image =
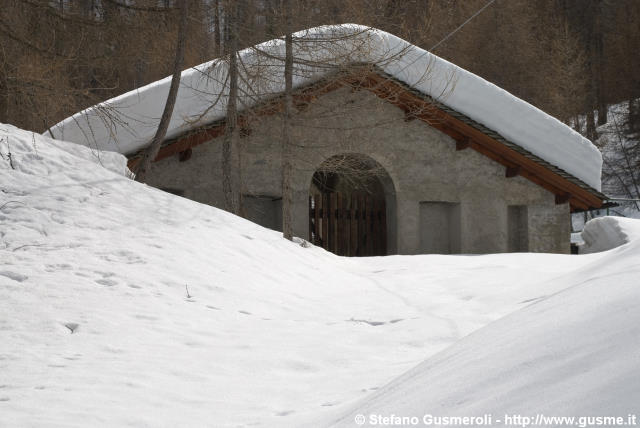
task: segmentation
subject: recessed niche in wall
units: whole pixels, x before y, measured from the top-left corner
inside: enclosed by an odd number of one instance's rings
[[[445,254],[456,254],[460,253],[460,203],[432,201],[422,201],[420,205],[420,250],[422,253]]]
[[[282,231],[282,199],[283,198],[265,195],[243,195],[243,205],[245,213],[245,218],[264,227],[266,227],[278,231]]]
[[[509,205],[507,213],[508,221],[508,252],[528,252],[528,211],[526,205]]]

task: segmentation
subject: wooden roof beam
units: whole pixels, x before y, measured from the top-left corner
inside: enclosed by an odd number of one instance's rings
[[[179,153],[178,152],[179,162],[185,162],[189,160],[192,156],[192,148],[189,148]]]
[[[510,178],[516,177],[516,176],[520,175],[521,170],[522,168],[521,166],[517,166],[511,167],[507,166],[506,169],[505,173],[505,177]]]
[[[413,112],[409,109],[406,109],[404,112],[404,120],[405,122],[409,122],[414,120],[417,118]]]
[[[558,205],[564,204],[568,202],[571,199],[572,195],[568,193],[565,193],[561,194],[556,194],[555,197],[555,203]]]
[[[594,207],[591,207],[586,203],[578,199],[574,198],[570,198],[569,202],[571,212],[577,208],[578,208],[582,210],[587,210],[592,208]]]
[[[460,151],[469,148],[471,145],[471,140],[469,137],[465,137],[459,140],[456,140],[456,151]]]

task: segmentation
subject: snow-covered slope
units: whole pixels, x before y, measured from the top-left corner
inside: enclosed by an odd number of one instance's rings
[[[120,154],[95,154],[85,147],[53,140],[0,124],[0,375],[0,427],[149,426],[311,426],[351,407],[355,402],[422,361],[489,323],[536,300],[600,274],[594,270],[618,255],[620,260],[595,283],[610,282],[598,290],[626,290],[621,272],[629,273],[627,251],[579,256],[532,254],[510,254],[479,256],[402,256],[362,259],[342,259],[315,247],[306,248],[282,239],[280,235],[217,209],[159,191],[126,179],[125,160]],[[537,325],[549,327],[555,313],[545,320],[527,315],[522,324],[510,324],[508,337],[525,336]],[[562,309],[589,303],[571,293]],[[515,356],[504,358],[514,373],[524,372]],[[616,342],[620,362],[635,350]],[[613,319],[622,318],[634,295],[629,296]],[[548,350],[560,356],[573,341]],[[617,298],[615,294],[598,300],[598,304]],[[618,378],[599,377],[623,386]],[[630,313],[628,328],[638,324]],[[584,314],[577,309],[562,316]],[[586,343],[597,352],[599,343]]]
[[[585,254],[609,250],[618,247],[635,240],[640,240],[640,220],[620,217],[598,217],[587,222],[581,234],[584,244],[581,248],[581,253]]]
[[[475,417],[491,414],[494,426],[534,426],[541,426],[620,426],[613,423],[580,422],[579,417],[594,416],[622,417],[624,423],[634,427],[639,422],[640,384],[640,240],[640,221],[610,217],[589,222],[609,239],[622,234],[636,239],[610,252],[582,270],[553,280],[562,284],[566,289],[550,295],[542,294],[528,306],[487,326],[419,365],[385,386],[338,418],[324,424],[339,427],[352,427],[357,414],[364,415],[367,427],[373,415],[417,417],[423,427],[424,415],[441,416]],[[505,420],[505,415],[520,415],[526,418],[509,424]],[[576,417],[572,422],[546,419],[541,417]],[[601,228],[604,220],[610,228]],[[606,231],[615,227],[616,233]],[[636,417],[634,424],[628,416]],[[387,426],[406,426],[394,423]]]
[[[376,64],[385,72],[499,133],[506,138],[580,179],[599,191],[602,161],[601,153],[591,142],[556,119],[485,80],[395,36],[380,30],[351,24],[313,28],[295,34],[294,56],[302,62],[310,60],[322,66],[298,65],[294,77],[294,86],[299,87],[314,80],[346,63],[363,62]],[[53,135],[58,138],[107,150],[129,154],[148,144],[155,132],[171,82],[169,77],[95,106],[66,119],[52,128]],[[167,138],[176,136],[188,130],[224,117],[228,90],[225,85],[227,63],[215,60],[183,72],[179,91]],[[248,94],[241,98],[240,105],[252,105],[258,100],[274,96],[283,90],[283,55],[284,41],[276,39],[240,52],[245,76],[241,81],[240,93]]]

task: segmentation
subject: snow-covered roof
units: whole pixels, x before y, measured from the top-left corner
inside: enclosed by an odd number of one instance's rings
[[[320,79],[343,65],[356,62],[373,64],[383,72],[497,133],[506,139],[600,191],[602,155],[591,142],[558,120],[491,83],[437,56],[384,31],[352,24],[312,28],[295,34],[294,57],[296,61],[294,87],[298,88]],[[104,150],[130,154],[147,145],[153,137],[166,100],[171,78],[163,79],[94,106],[69,117],[51,128],[54,137]],[[186,70],[182,74],[180,88],[166,138],[171,138],[223,118],[226,112],[227,76],[227,62],[214,60]],[[240,52],[241,75],[239,106],[245,108],[283,92],[284,40],[275,39]]]

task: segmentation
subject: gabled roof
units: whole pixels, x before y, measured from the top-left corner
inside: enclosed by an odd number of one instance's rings
[[[378,71],[375,75],[404,88],[404,92],[433,106],[433,114],[442,115],[452,136],[469,137],[468,145],[478,150],[487,150],[489,143],[482,135],[526,159],[521,162],[531,167],[520,170],[521,175],[530,174],[535,168],[530,162],[552,172],[564,180],[602,200],[604,195],[599,193],[602,156],[592,143],[558,120],[479,77],[386,32],[356,25],[346,25],[318,27],[295,34],[294,56],[296,60],[295,88],[305,88],[354,62],[374,65]],[[51,129],[55,137],[130,155],[149,144],[160,117],[171,78],[166,78],[90,108],[66,119]],[[169,139],[203,128],[214,129],[213,124],[224,118],[228,88],[225,81],[227,65],[224,61],[215,60],[183,72],[179,94],[167,135]],[[242,82],[240,104],[245,107],[255,107],[283,92],[283,40],[277,39],[240,51],[240,60],[246,70],[259,69],[267,75],[249,82],[251,75],[248,71]],[[490,156],[514,170],[519,164],[512,159],[514,155],[501,154],[499,159],[494,149]],[[460,131],[461,126],[476,139]],[[576,192],[566,192],[565,200]],[[418,102],[405,97],[408,104]],[[437,122],[430,118],[432,125],[437,127]],[[587,206],[600,206],[594,201]]]
[[[505,166],[505,177],[522,176],[555,194],[557,203],[570,203],[572,210],[583,210],[601,207],[606,196],[570,174],[544,160],[472,119],[413,89],[375,67],[362,65],[347,72],[333,73],[318,81],[298,89],[294,94],[293,100],[295,105],[302,108],[320,96],[346,86],[370,91],[379,97],[397,106],[405,112],[405,121],[420,120],[454,138],[457,150],[472,149]],[[225,131],[225,120],[221,119],[213,123],[190,131],[178,137],[165,141],[156,158],[158,160],[184,153],[193,147],[210,141],[223,135]],[[251,131],[251,117],[280,113],[283,109],[283,97],[279,96],[259,104],[238,118],[239,125],[246,133]],[[133,168],[139,159],[142,149],[130,156],[129,166]]]

